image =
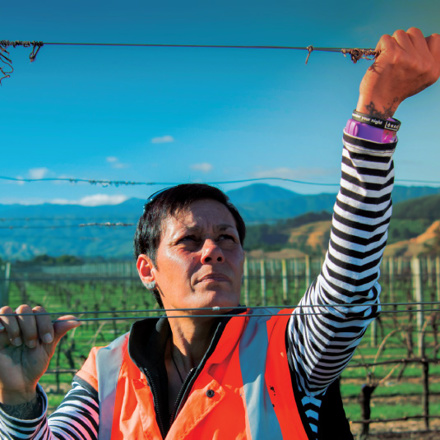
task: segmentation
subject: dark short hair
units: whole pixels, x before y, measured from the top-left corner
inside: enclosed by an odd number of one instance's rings
[[[156,263],[157,250],[161,241],[162,224],[165,218],[173,215],[178,212],[187,208],[194,202],[205,199],[214,200],[222,204],[229,210],[235,221],[241,245],[243,246],[246,232],[245,223],[235,206],[230,201],[227,195],[217,188],[206,184],[181,184],[176,186],[160,191],[152,195],[144,206],[144,211],[138,222],[134,240],[134,253],[136,260],[141,253],[147,255],[155,265]],[[157,290],[153,293],[161,306],[162,306]]]

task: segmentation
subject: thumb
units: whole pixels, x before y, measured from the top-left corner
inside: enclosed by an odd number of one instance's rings
[[[59,318],[53,323],[54,329],[54,343],[57,344],[62,337],[69,331],[80,326],[82,323],[75,316],[71,315],[66,315]]]

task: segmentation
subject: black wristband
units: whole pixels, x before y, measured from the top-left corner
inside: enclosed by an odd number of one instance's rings
[[[390,118],[387,120],[365,114],[359,112],[354,110],[352,114],[352,119],[357,121],[374,127],[392,131],[396,132],[399,130],[401,123],[398,119]]]

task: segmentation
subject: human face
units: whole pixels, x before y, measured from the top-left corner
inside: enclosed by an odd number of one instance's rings
[[[188,208],[169,217],[163,221],[161,239],[157,252],[156,266],[151,270],[160,292],[165,309],[181,308],[220,307],[236,307],[239,303],[243,267],[244,253],[233,216],[224,205],[214,200],[207,199],[194,202]]]

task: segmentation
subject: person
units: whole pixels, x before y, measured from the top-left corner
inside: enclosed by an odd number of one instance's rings
[[[135,237],[138,273],[144,285],[153,292],[166,311],[167,319],[147,319],[135,323],[129,333],[120,337],[107,347],[93,348],[89,357],[74,379],[72,389],[50,419],[46,417],[47,399],[38,381],[45,371],[60,338],[80,323],[71,316],[65,316],[52,323],[41,307],[19,306],[14,313],[8,306],[0,309],[0,431],[2,439],[142,439],[301,439],[350,438],[345,425],[334,415],[332,387],[349,361],[368,325],[380,311],[379,266],[387,237],[387,228],[391,213],[391,192],[394,172],[392,159],[399,122],[392,118],[401,102],[437,81],[440,74],[440,35],[434,34],[425,38],[420,30],[412,28],[381,37],[376,49],[379,54],[362,79],[356,111],[344,130],[341,186],[335,203],[329,247],[321,272],[293,311],[245,310],[238,305],[243,270],[245,227],[240,215],[219,190],[205,185],[180,185],[159,193],[146,204]],[[324,427],[324,420],[331,418],[333,423],[330,429]]]

